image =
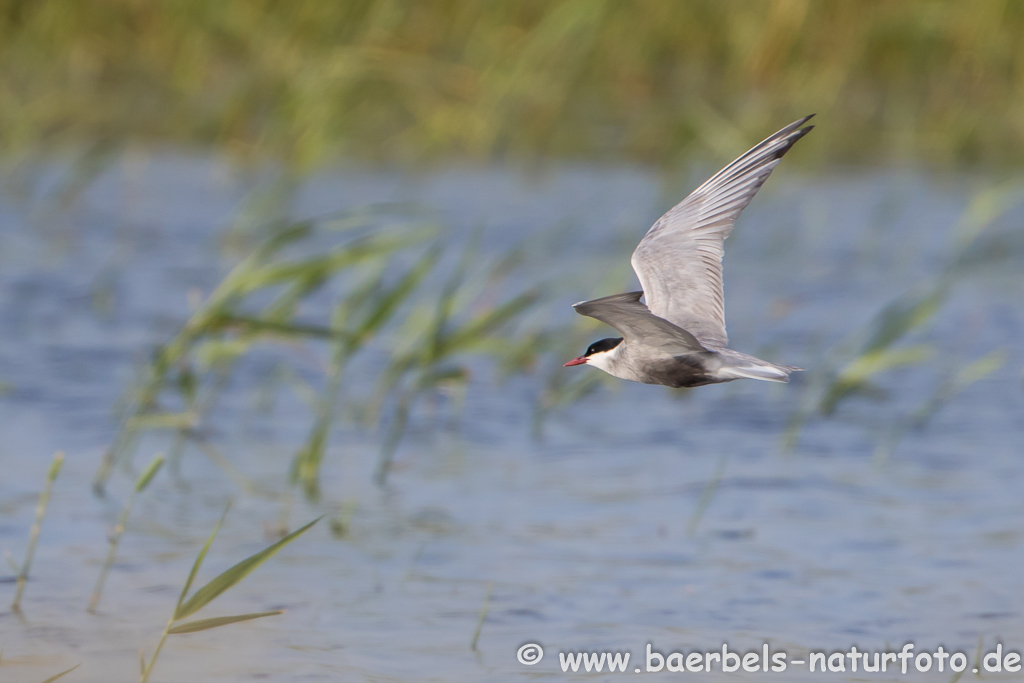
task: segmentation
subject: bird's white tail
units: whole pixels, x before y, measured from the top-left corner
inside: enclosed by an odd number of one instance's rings
[[[791,372],[803,370],[802,368],[765,363],[763,364],[747,364],[722,367],[714,373],[715,377],[723,381],[738,379],[752,379],[786,383]]]

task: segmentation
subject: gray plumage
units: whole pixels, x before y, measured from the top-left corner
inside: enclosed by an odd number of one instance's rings
[[[737,219],[785,153],[814,126],[801,127],[811,116],[805,117],[785,127],[730,163],[655,222],[631,255],[631,264],[644,291],[616,295],[574,304],[576,312],[603,321],[623,334],[621,343],[594,345],[587,353],[566,365],[590,364],[626,380],[679,387],[700,385],[746,378],[785,382],[794,367],[773,364],[726,348],[728,341],[725,327],[722,279],[723,242],[731,232]]]

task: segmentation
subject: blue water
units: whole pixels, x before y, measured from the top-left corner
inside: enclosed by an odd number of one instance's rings
[[[794,659],[811,651],[885,650],[888,645],[965,651],[1024,648],[1024,374],[1024,243],[1021,206],[996,214],[966,251],[957,244],[973,198],[995,183],[986,178],[861,171],[804,176],[782,166],[744,215],[726,250],[727,319],[733,348],[809,369],[788,386],[743,381],[684,393],[614,382],[546,417],[542,440],[531,437],[531,421],[546,372],[597,372],[554,364],[502,382],[479,360],[464,402],[436,396],[416,412],[386,489],[372,485],[380,434],[342,420],[328,450],[321,503],[310,504],[286,485],[289,462],[310,428],[310,408],[288,383],[278,386],[273,413],[256,411],[268,366],[284,361],[315,383],[323,348],[262,350],[241,366],[210,426],[213,444],[265,493],[251,494],[198,452],[186,452],[179,481],[163,472],[138,501],[97,616],[84,612],[112,527],[132,478],[119,470],[105,499],[93,497],[89,482],[116,430],[113,407],[154,345],[168,338],[189,314],[189,296],[207,294],[236,259],[221,243],[267,175],[237,172],[218,162],[166,156],[119,163],[67,206],[56,205],[60,168],[43,167],[11,177],[0,205],[0,546],[20,559],[52,451],[67,451],[67,463],[53,493],[21,617],[0,611],[0,680],[40,680],[82,661],[68,681],[127,680],[137,675],[139,647],[151,653],[193,559],[229,497],[235,505],[202,573],[204,579],[266,545],[277,529],[354,506],[349,535],[334,539],[324,522],[201,613],[205,616],[283,608],[283,616],[170,639],[152,680],[479,681],[562,677],[557,652],[629,650],[637,667],[648,642],[658,651],[782,648]],[[701,178],[699,169],[670,178],[637,168],[568,167],[527,174],[495,169],[454,169],[417,176],[353,169],[318,176],[301,184],[287,212],[301,217],[385,201],[415,206],[441,227],[452,254],[479,228],[485,257],[519,246],[528,255],[511,288],[542,282],[549,296],[531,315],[540,324],[576,324],[571,302],[633,287],[627,256],[648,225]],[[786,425],[813,400],[823,370],[847,362],[883,305],[901,296],[929,290],[945,274],[951,291],[936,316],[899,343],[929,345],[931,360],[874,377],[885,398],[852,398],[828,418],[808,416],[791,453],[782,447]],[[962,388],[919,430],[910,430],[882,457],[878,446],[963,365],[1001,348],[1000,369]],[[351,396],[365,395],[379,368],[371,359],[352,368]],[[516,662],[519,646],[541,643],[547,656],[532,668]],[[895,680],[899,674],[828,674],[831,680]],[[153,437],[141,443],[138,464],[168,444]],[[469,649],[482,608],[487,608],[475,652]],[[13,583],[0,583],[0,604],[13,594]]]

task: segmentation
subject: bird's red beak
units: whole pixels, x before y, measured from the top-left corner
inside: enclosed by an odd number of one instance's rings
[[[580,356],[565,363],[563,367],[567,367],[574,366],[587,363],[587,356]]]

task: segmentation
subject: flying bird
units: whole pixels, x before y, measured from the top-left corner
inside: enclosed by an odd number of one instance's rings
[[[723,246],[737,218],[780,161],[783,155],[814,126],[802,127],[813,115],[802,118],[778,131],[722,169],[654,223],[633,252],[630,262],[643,290],[575,303],[576,313],[597,319],[616,329],[623,337],[602,339],[589,346],[585,354],[567,362],[564,366],[591,365],[621,379],[676,388],[701,386],[744,378],[787,383],[790,373],[801,368],[775,364],[727,348],[728,340],[725,327],[722,270]]]

